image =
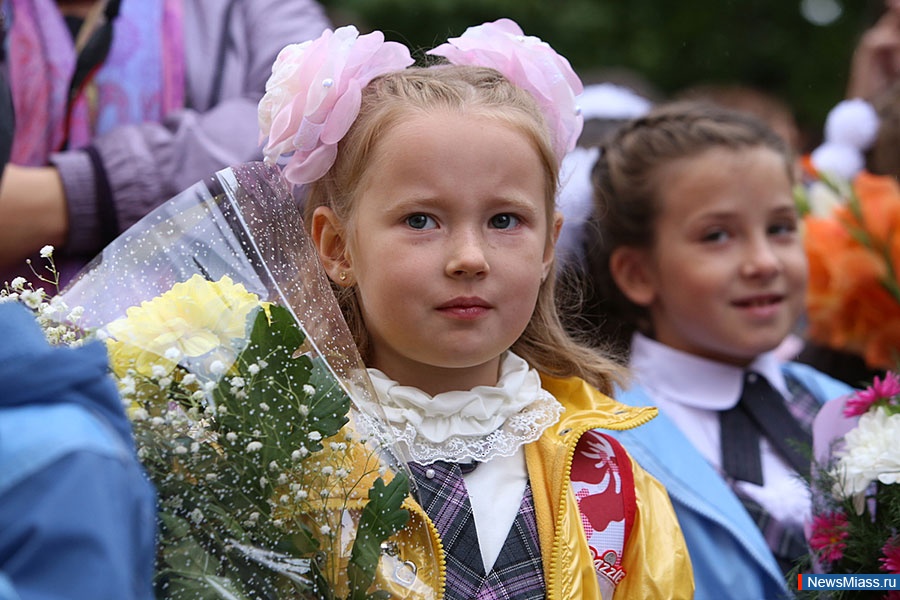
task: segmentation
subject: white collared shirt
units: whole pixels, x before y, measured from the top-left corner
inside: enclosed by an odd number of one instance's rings
[[[789,392],[781,368],[781,362],[774,353],[765,353],[756,358],[746,369],[703,358],[671,348],[640,334],[635,334],[632,340],[630,364],[637,383],[641,385],[659,409],[670,418],[707,461],[717,469],[721,469],[721,453],[719,412],[734,407],[738,402],[742,389],[745,370],[752,370],[765,376],[771,385],[788,398]],[[736,482],[742,491],[758,502],[777,520],[789,523],[802,523],[810,509],[809,492],[801,477],[775,452],[766,439],[761,441],[761,454],[764,485],[760,486],[747,482]]]
[[[520,508],[528,481],[524,445],[539,438],[544,431],[558,421],[564,407],[542,386],[539,373],[520,357],[508,350],[501,361],[500,375],[496,386],[479,386],[470,390],[451,391],[432,396],[419,389],[401,385],[377,369],[368,369],[373,385],[396,441],[403,444],[413,459],[425,465],[440,460],[455,462],[480,461],[480,466],[462,477],[469,495],[485,572],[489,572],[499,555]]]

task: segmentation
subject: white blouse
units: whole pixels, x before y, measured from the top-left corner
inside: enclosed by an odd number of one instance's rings
[[[721,470],[721,453],[719,412],[734,407],[740,398],[745,370],[752,370],[765,376],[772,386],[786,397],[791,397],[781,369],[781,360],[773,353],[765,353],[756,358],[746,369],[703,358],[671,348],[640,334],[635,334],[632,339],[630,365],[634,373],[635,381],[644,388],[657,407],[673,421],[706,460],[716,468]],[[761,505],[778,521],[790,524],[802,524],[810,512],[810,498],[808,489],[801,477],[776,453],[767,440],[763,439],[760,444],[764,485],[740,481],[736,482],[742,491]]]
[[[468,391],[450,391],[431,396],[417,388],[401,385],[377,369],[368,369],[384,414],[395,438],[414,461],[427,465],[439,460],[461,463],[478,461],[478,467],[463,476],[473,511],[484,567],[488,572],[496,560],[519,510],[528,479],[523,446],[539,438],[544,431],[559,420],[563,407],[551,394],[542,388],[539,375],[525,360],[508,351],[501,361],[499,381],[496,386],[478,386]]]

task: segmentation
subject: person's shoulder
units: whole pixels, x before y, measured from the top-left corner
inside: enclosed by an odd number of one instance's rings
[[[823,402],[850,394],[855,391],[853,387],[810,365],[794,361],[789,361],[782,364],[782,369],[785,374],[796,379],[818,399]]]
[[[63,403],[58,404],[34,404],[16,407],[0,408],[0,491],[66,457],[79,454],[89,454],[106,457],[119,461],[133,461],[133,452],[108,423],[88,409],[77,404]]]
[[[563,420],[569,422],[579,421],[599,423],[595,427],[607,429],[625,429],[645,423],[655,417],[658,410],[654,407],[630,406],[622,403],[601,392],[595,387],[579,377],[567,377],[559,378],[541,373],[542,387],[553,395],[565,408]]]

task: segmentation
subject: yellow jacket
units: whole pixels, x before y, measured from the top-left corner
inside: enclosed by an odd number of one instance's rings
[[[583,433],[592,429],[626,430],[640,425],[655,417],[657,409],[652,407],[629,407],[616,402],[579,378],[558,379],[542,375],[543,387],[557,398],[566,409],[559,423],[545,432],[541,438],[525,447],[526,462],[534,499],[548,600],[601,599],[601,593],[569,476],[576,444]],[[622,565],[627,574],[616,589],[615,599],[689,599],[693,597],[694,586],[692,568],[682,534],[666,491],[659,483],[632,460],[637,511],[630,535],[625,544]],[[408,498],[407,505],[412,517],[408,527],[395,538],[401,550],[401,558],[424,566],[429,563],[420,553],[429,548],[442,552],[442,546],[434,525],[418,504]],[[420,582],[433,589],[442,590],[444,583],[444,558],[439,555],[436,572],[419,571]],[[430,594],[400,593],[394,597],[431,598]],[[423,544],[423,536],[432,538]]]
[[[642,424],[655,417],[656,409],[649,407],[634,408],[619,404],[579,378],[559,379],[542,375],[543,387],[557,398],[566,408],[559,423],[545,432],[542,437],[525,448],[541,543],[548,600],[601,598],[599,586],[569,478],[575,446],[583,433],[592,429],[627,430]],[[667,493],[660,483],[632,461],[638,512],[624,549],[623,566],[627,574],[616,589],[615,598],[654,599],[688,599],[693,597],[694,586],[692,568],[684,540]]]

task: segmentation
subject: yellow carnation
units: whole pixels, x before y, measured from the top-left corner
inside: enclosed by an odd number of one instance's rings
[[[245,337],[248,314],[261,305],[258,296],[247,291],[243,284],[235,284],[227,275],[213,283],[196,274],[186,281],[175,284],[170,290],[155,298],[128,309],[125,317],[109,324],[107,345],[114,372],[121,378],[130,368],[147,377],[154,376],[153,366],[162,366],[167,374],[173,370],[180,356],[199,357],[217,351],[216,359],[229,362],[236,356],[233,340],[241,340]]]

